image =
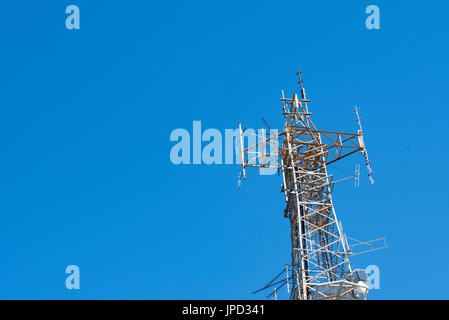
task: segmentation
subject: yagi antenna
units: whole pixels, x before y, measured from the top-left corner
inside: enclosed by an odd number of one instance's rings
[[[373,170],[370,166],[371,162],[368,157],[368,153],[365,146],[363,138],[363,134],[362,123],[361,125],[362,118],[360,118],[358,111],[361,110],[356,107],[355,108],[354,112],[356,113],[357,119],[358,120],[356,120],[359,125],[358,136],[359,143],[362,148],[361,152],[365,159],[366,163],[365,162],[368,172],[368,177],[372,185],[373,184],[374,184],[373,174]]]

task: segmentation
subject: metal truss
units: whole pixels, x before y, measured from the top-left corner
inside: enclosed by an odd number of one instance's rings
[[[283,131],[275,137],[271,136],[255,145],[243,149],[243,140],[242,131],[240,126],[240,144],[242,172],[245,179],[245,167],[277,168],[282,171],[283,183],[282,190],[285,196],[286,205],[283,216],[289,219],[291,228],[291,262],[282,273],[261,290],[277,286],[277,288],[286,285],[291,299],[365,299],[367,288],[358,272],[354,273],[349,260],[351,249],[337,219],[332,200],[332,192],[335,182],[326,167],[331,164],[358,152],[365,156],[371,182],[374,182],[364,141],[360,118],[356,109],[360,130],[356,133],[345,133],[318,130],[310,118],[305,90],[302,85],[301,74],[298,70],[301,98],[294,94],[292,98],[285,98],[282,91],[282,111],[285,123]],[[266,163],[266,158],[275,155],[280,159],[275,165]],[[270,145],[271,154],[266,151],[266,145]],[[281,274],[287,277],[283,280],[278,280]],[[278,145],[278,139],[283,140]],[[270,295],[276,295],[276,290]]]

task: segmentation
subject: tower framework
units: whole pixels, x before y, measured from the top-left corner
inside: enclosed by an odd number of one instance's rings
[[[357,108],[356,112],[360,128],[357,133],[345,133],[319,130],[311,120],[305,90],[302,85],[301,73],[298,71],[300,95],[294,94],[292,98],[281,97],[284,128],[282,132],[245,149],[243,147],[243,133],[240,128],[241,161],[243,178],[247,167],[256,167],[282,170],[283,184],[282,191],[285,197],[284,217],[289,219],[291,235],[291,261],[281,273],[261,290],[276,286],[280,287],[286,285],[291,299],[365,299],[368,289],[366,282],[366,274],[361,270],[352,270],[349,257],[352,252],[335,213],[331,194],[335,183],[334,176],[328,173],[328,165],[360,151],[365,158],[371,183],[373,183],[371,168],[363,138],[363,134]],[[278,159],[275,164],[266,162],[269,157]],[[265,148],[268,144],[271,148],[269,153]],[[285,274],[286,278],[279,280],[281,274]]]

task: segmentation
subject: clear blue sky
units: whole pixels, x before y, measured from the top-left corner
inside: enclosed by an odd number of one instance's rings
[[[261,116],[278,129],[282,124],[280,97],[281,88],[291,95],[295,91],[297,67],[301,67],[315,123],[323,130],[356,131],[352,106],[360,106],[368,148],[375,172],[376,184],[370,187],[362,165],[361,188],[355,189],[350,182],[336,186],[334,204],[348,234],[363,241],[386,235],[389,249],[353,258],[354,266],[378,265],[381,270],[381,289],[370,292],[371,299],[447,299],[449,258],[446,232],[449,219],[446,201],[448,142],[449,6],[448,1],[182,1],[162,2],[138,1],[72,1],[16,1],[1,4],[0,18],[0,298],[53,299],[242,299],[265,298],[249,294],[263,285],[289,261],[289,222],[282,217],[284,204],[280,189],[280,176],[260,177],[254,170],[240,192],[237,188],[238,165],[206,165],[174,166],[170,161],[170,132],[177,127],[192,130],[192,120],[202,120],[203,128],[234,129],[239,121],[252,128],[262,128]],[[65,288],[65,266],[76,263],[81,269],[81,290],[71,292]],[[366,30],[364,8],[371,3],[381,7],[381,30]],[[81,9],[81,30],[65,29],[65,6],[76,3]],[[360,155],[352,161],[363,163]]]

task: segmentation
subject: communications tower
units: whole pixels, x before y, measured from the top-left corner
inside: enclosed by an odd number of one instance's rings
[[[284,126],[283,131],[266,138],[251,146],[244,148],[243,141],[246,134],[239,123],[239,141],[236,141],[236,147],[240,147],[240,157],[242,169],[239,180],[246,177],[245,168],[254,167],[276,170],[283,175],[282,191],[285,197],[284,217],[289,219],[291,230],[291,262],[270,283],[256,292],[267,289],[273,290],[271,294],[275,298],[280,287],[286,286],[290,299],[296,300],[325,299],[365,299],[368,291],[366,271],[362,270],[352,270],[349,257],[355,254],[353,246],[365,245],[369,246],[369,251],[380,249],[386,246],[376,248],[376,243],[386,238],[364,242],[357,241],[354,245],[350,245],[342,229],[334,209],[332,198],[333,187],[336,182],[328,171],[328,166],[359,151],[365,159],[370,182],[374,184],[373,175],[364,141],[363,133],[357,107],[355,111],[359,127],[358,133],[347,133],[319,130],[312,121],[308,106],[309,102],[302,84],[301,72],[297,71],[300,96],[294,94],[292,98],[281,97]],[[355,177],[357,185],[358,171],[355,175],[338,181]],[[275,158],[275,163],[266,161]],[[270,152],[266,150],[270,145]]]

